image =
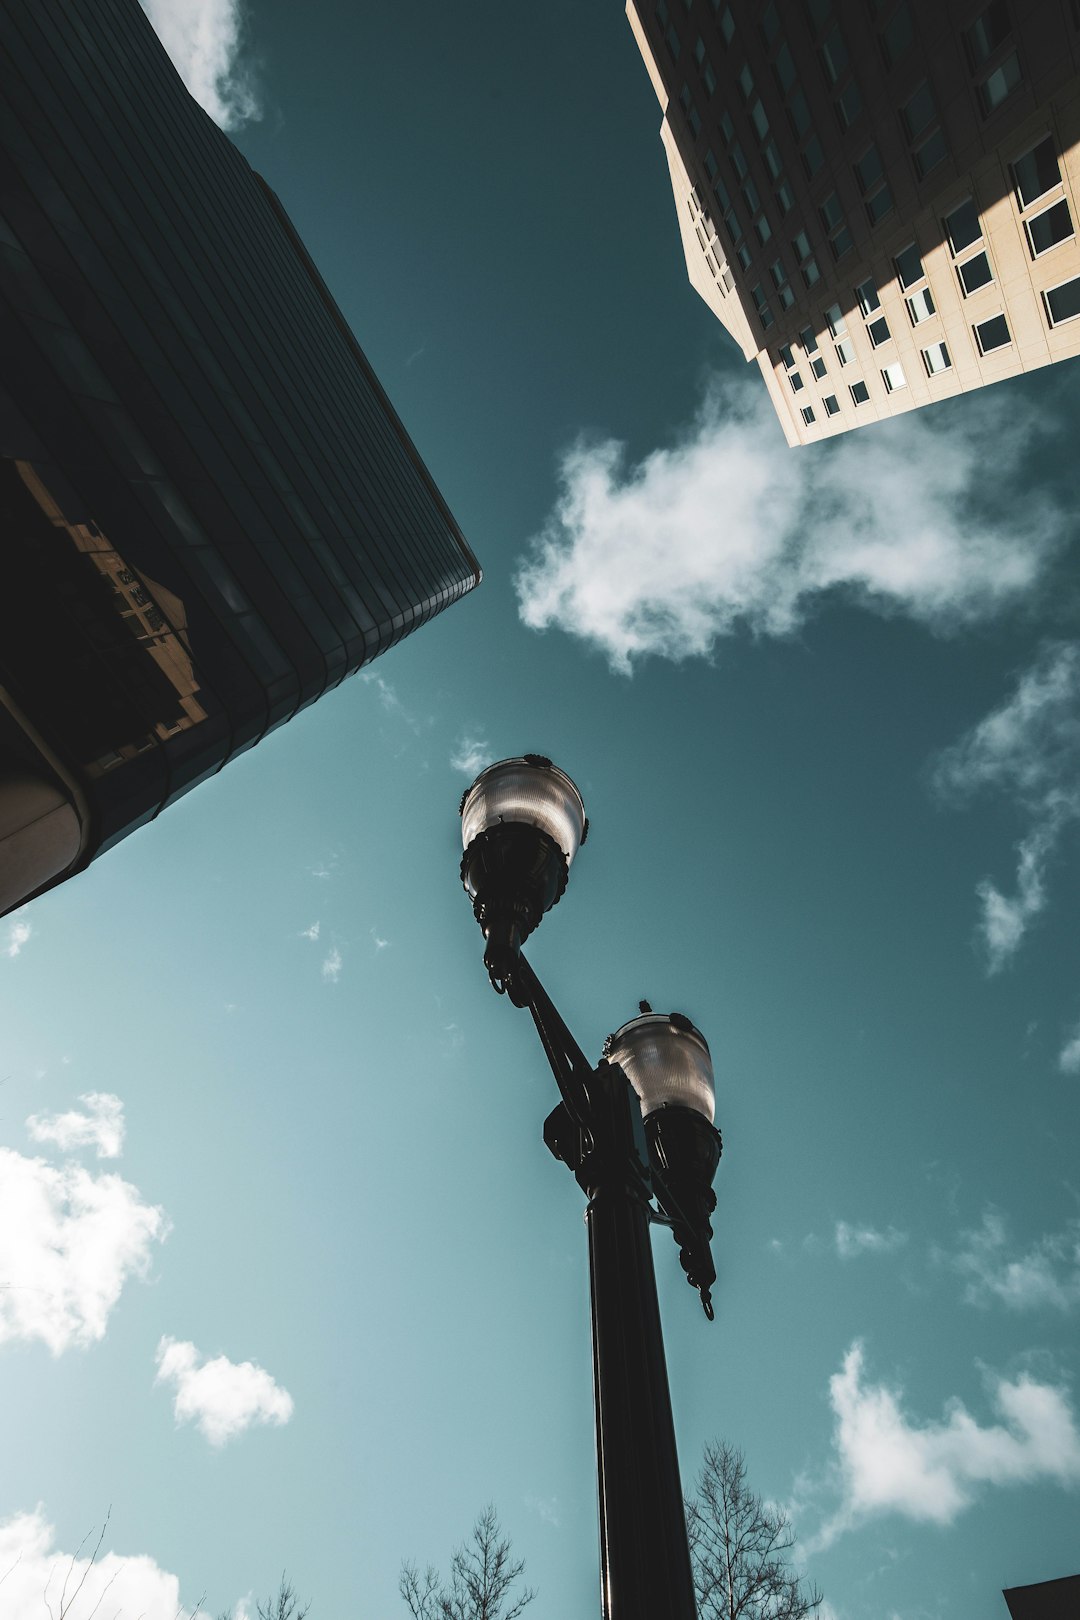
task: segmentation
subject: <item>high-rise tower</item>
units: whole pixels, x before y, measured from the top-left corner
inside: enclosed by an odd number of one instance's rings
[[[63,879],[480,582],[475,558],[279,201],[186,91],[136,0],[0,0],[0,913]]]
[[[628,17],[663,110],[662,131],[690,281],[750,360],[756,358],[790,445],[806,443],[1080,353],[1080,250],[1076,235],[1080,189],[1080,0],[721,0],[627,0]]]

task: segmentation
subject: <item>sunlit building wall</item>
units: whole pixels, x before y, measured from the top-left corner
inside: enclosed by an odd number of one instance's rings
[[[690,282],[763,376],[789,444],[806,443],[1080,353],[1080,251],[1076,231],[1080,193],[1080,0],[714,0],[627,0],[627,14],[663,111],[662,132]]]
[[[73,873],[473,587],[481,578],[476,559],[277,198],[186,91],[136,0],[0,0],[0,912]]]

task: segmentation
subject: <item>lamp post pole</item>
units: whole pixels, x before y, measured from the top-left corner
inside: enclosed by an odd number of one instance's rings
[[[603,1620],[697,1620],[694,1591],[649,1228],[657,1220],[673,1228],[684,1270],[712,1320],[711,1185],[722,1147],[713,1123],[712,1061],[701,1033],[681,1014],[657,1015],[643,1002],[640,1015],[608,1038],[600,1065],[590,1065],[521,951],[521,943],[565,890],[569,866],[589,827],[574,783],[542,756],[528,755],[489,767],[462,798],[463,880],[486,938],[485,962],[494,988],[531,1014],[563,1099],[544,1124],[544,1140],[555,1157],[568,1165],[587,1197]]]

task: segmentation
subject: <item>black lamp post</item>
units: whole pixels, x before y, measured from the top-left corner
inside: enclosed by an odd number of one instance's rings
[[[660,1015],[641,1002],[641,1013],[607,1038],[599,1065],[590,1065],[523,955],[520,947],[565,890],[571,864],[589,829],[581,797],[571,779],[541,755],[527,755],[490,766],[462,798],[463,881],[486,939],[485,962],[494,988],[531,1013],[563,1099],[544,1123],[544,1140],[555,1157],[568,1165],[587,1197],[599,1489],[602,1613],[605,1620],[695,1620],[696,1610],[649,1232],[651,1221],[671,1226],[687,1276],[712,1320],[711,1216],[716,1200],[711,1186],[721,1154],[721,1136],[713,1125],[713,1076],[708,1047],[702,1034],[681,1014]]]

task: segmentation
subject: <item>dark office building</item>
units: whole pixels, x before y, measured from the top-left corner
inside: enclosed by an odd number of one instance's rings
[[[1077,1620],[1080,1615],[1080,1575],[1072,1576],[1004,1590],[1003,1592],[1012,1620]]]
[[[475,558],[276,196],[188,94],[136,0],[0,0],[0,913],[65,878],[473,587],[481,577]]]

